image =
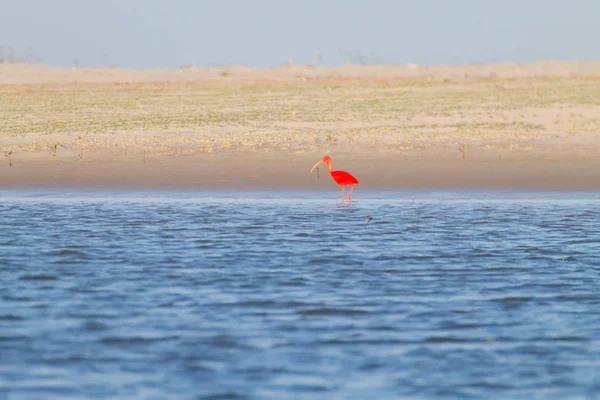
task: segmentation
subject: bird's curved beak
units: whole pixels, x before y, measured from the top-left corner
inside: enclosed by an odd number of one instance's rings
[[[311,174],[315,168],[322,163],[323,163],[323,160],[321,160],[313,166],[310,172]]]

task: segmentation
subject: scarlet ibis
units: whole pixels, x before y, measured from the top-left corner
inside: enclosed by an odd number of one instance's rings
[[[359,184],[359,181],[353,176],[349,173],[345,171],[336,170],[332,170],[331,164],[331,160],[329,156],[325,156],[325,157],[313,166],[310,172],[312,173],[315,168],[323,162],[327,164],[328,170],[333,180],[341,187],[342,193],[342,203],[344,203],[345,186],[350,185],[351,189],[348,194],[348,198],[349,202],[352,202],[352,198],[351,195],[354,189],[354,185]]]

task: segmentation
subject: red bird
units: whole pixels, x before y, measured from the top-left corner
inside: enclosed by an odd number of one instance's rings
[[[331,160],[329,156],[325,156],[324,158],[314,165],[310,172],[312,173],[315,168],[319,165],[324,162],[327,164],[328,170],[333,180],[341,187],[342,191],[342,203],[344,203],[345,187],[348,185],[353,186],[348,194],[348,198],[349,202],[352,202],[352,198],[351,195],[354,189],[354,185],[359,184],[359,181],[353,176],[349,173],[345,171],[340,171],[332,170],[331,164]]]

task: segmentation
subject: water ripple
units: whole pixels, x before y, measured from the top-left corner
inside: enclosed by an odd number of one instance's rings
[[[337,194],[310,193],[86,192],[0,192],[0,232],[11,232],[0,238],[0,275],[5,283],[0,290],[0,398],[150,398],[265,399],[288,398],[594,398],[599,396],[600,344],[600,245],[600,201],[596,193],[361,193],[355,204],[337,207]]]

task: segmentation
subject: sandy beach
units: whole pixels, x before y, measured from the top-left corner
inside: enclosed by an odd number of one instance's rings
[[[327,154],[332,157],[334,169],[351,171],[361,182],[359,189],[467,188],[600,190],[600,61],[577,61],[513,64],[448,66],[344,66],[336,68],[305,66],[285,66],[267,69],[231,66],[208,68],[185,67],[174,70],[132,70],[113,68],[64,68],[25,64],[0,64],[0,187],[78,187],[194,189],[337,189],[322,167],[318,174],[308,174],[313,164]]]

